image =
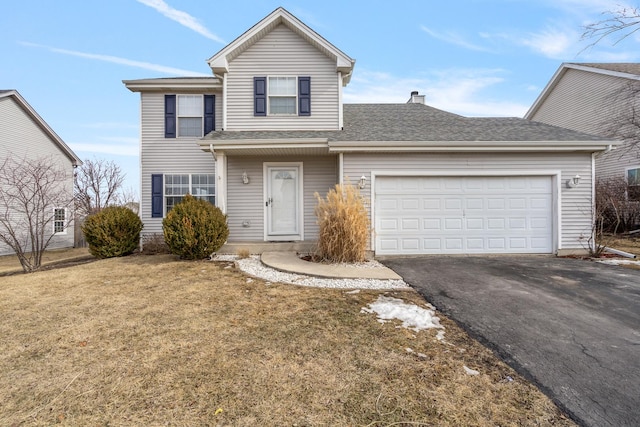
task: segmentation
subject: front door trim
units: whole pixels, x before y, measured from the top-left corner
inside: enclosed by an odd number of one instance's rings
[[[263,181],[264,233],[264,241],[304,241],[304,213],[303,162],[263,162]],[[297,234],[269,234],[269,221],[270,217],[269,212],[270,207],[269,203],[272,196],[269,192],[270,188],[270,170],[276,168],[295,168],[297,171],[297,213]]]

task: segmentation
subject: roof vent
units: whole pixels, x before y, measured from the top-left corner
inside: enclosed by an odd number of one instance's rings
[[[419,91],[411,91],[411,96],[408,102],[406,103],[425,104],[425,95],[419,95]]]

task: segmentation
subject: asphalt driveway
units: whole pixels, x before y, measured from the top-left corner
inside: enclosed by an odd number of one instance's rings
[[[490,347],[520,373],[536,384],[579,424],[586,426],[640,426],[640,271],[588,261],[547,256],[426,256],[388,259],[382,262],[394,270],[439,310],[462,325],[470,334]]]

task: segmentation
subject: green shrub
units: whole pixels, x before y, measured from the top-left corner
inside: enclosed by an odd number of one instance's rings
[[[130,209],[126,207],[115,207],[108,207],[95,214],[88,216],[82,228],[85,238],[89,245],[89,250],[91,254],[99,258],[107,258],[125,256],[134,252],[138,247],[143,224],[138,215]]]
[[[163,221],[164,240],[172,253],[178,255],[183,259],[203,259],[209,257],[219,249],[225,242],[228,236],[228,228],[225,215],[218,208],[206,201],[197,199],[190,195],[186,195],[181,202],[174,206]]]
[[[369,216],[365,205],[365,201],[355,186],[337,184],[335,188],[329,191],[325,200],[315,193],[317,201],[315,212],[319,228],[318,246],[316,256],[330,262],[360,262],[365,260],[366,251],[369,235]]]

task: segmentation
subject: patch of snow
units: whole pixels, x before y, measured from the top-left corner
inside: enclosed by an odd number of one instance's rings
[[[617,258],[607,258],[605,259],[601,259],[597,260],[597,262],[610,265],[636,265],[640,266],[640,261],[638,260],[625,259]]]
[[[345,292],[345,294],[356,294],[360,292],[360,290],[358,289],[354,290]]]
[[[300,274],[282,272],[266,266],[260,260],[259,256],[254,255],[246,258],[239,258],[234,255],[216,255],[211,259],[215,261],[234,261],[237,267],[242,271],[252,276],[260,278],[269,282],[276,282],[292,284],[311,287],[316,287],[350,289],[374,289],[378,290],[397,289],[411,289],[403,280],[356,279],[319,278]]]
[[[429,304],[424,308],[417,306],[417,305],[405,302],[401,299],[381,295],[375,302],[369,304],[369,308],[362,308],[361,312],[371,313],[375,312],[378,316],[378,320],[382,323],[394,319],[402,320],[402,327],[416,331],[433,328],[444,329],[435,313],[435,308]]]
[[[465,365],[463,365],[463,367],[465,371],[465,373],[472,376],[476,376],[480,374],[480,372],[476,370],[469,368]]]
[[[444,330],[442,330],[437,332],[436,339],[439,341],[444,341],[444,337],[445,333]]]

